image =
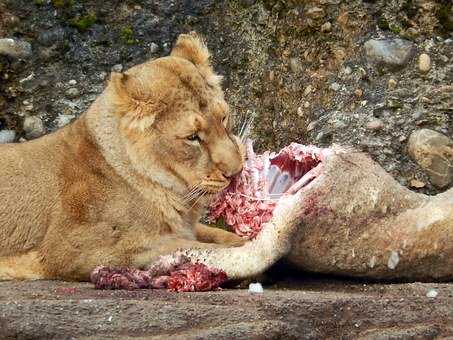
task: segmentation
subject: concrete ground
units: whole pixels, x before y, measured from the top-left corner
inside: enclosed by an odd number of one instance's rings
[[[264,294],[251,294],[245,289],[233,289],[204,293],[173,293],[162,290],[118,291],[104,291],[94,290],[92,284],[52,281],[18,282],[0,282],[0,339],[111,339],[115,338],[190,339],[320,339],[325,338],[364,339],[426,339],[453,338],[453,284],[441,283],[376,284],[318,277],[300,278],[288,279],[264,287]],[[433,298],[427,297],[427,292],[433,289],[439,294]]]

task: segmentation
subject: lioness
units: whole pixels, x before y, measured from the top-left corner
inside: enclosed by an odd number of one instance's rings
[[[145,267],[161,255],[170,253],[180,248],[208,248],[223,245],[242,245],[242,239],[232,233],[198,224],[203,209],[210,197],[225,188],[230,182],[230,178],[242,169],[244,158],[240,141],[231,133],[228,110],[220,84],[220,77],[214,73],[209,61],[209,53],[202,41],[194,34],[180,35],[170,55],[133,67],[124,73],[113,73],[105,90],[92,105],[89,110],[73,123],[54,133],[26,143],[0,145],[0,279],[50,279],[87,280],[93,268],[101,264],[119,266]]]

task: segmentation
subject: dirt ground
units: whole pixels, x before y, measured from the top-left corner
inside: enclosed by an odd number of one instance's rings
[[[243,289],[233,289],[204,293],[173,293],[162,290],[118,291],[104,291],[94,290],[91,284],[50,281],[24,282],[0,282],[0,339],[83,339],[140,338],[165,339],[320,339],[326,338],[347,339],[453,339],[453,284],[437,283],[378,284],[314,277],[300,277],[281,281],[265,287],[263,294],[252,294]],[[434,299],[425,295],[433,288],[438,294]]]

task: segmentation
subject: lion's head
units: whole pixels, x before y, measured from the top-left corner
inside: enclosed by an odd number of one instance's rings
[[[109,96],[113,101],[121,132],[131,163],[140,174],[182,195],[187,194],[189,190],[211,194],[216,193],[225,188],[230,182],[230,178],[241,170],[243,165],[243,148],[238,138],[232,134],[228,107],[220,85],[221,77],[215,74],[209,62],[210,55],[202,41],[194,34],[185,34],[179,36],[170,56],[156,59],[134,67],[123,73],[113,73],[107,89]]]

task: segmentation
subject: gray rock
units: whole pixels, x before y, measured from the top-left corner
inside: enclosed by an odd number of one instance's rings
[[[5,55],[13,58],[22,59],[28,58],[32,55],[32,51],[31,44],[25,41],[12,39],[8,38],[0,39],[0,55]]]
[[[30,116],[26,117],[23,124],[23,128],[27,139],[33,139],[41,136],[45,134],[46,130],[43,122],[39,117],[35,116]]]
[[[368,62],[382,67],[393,68],[403,68],[407,63],[415,54],[415,45],[409,41],[401,39],[389,39],[383,40],[369,39],[364,45]]]
[[[72,99],[76,98],[80,96],[80,91],[76,88],[69,88],[65,93],[66,97]]]
[[[157,52],[159,48],[159,47],[156,43],[152,42],[150,45],[150,52],[153,54]]]
[[[111,70],[114,72],[121,72],[123,69],[123,65],[121,64],[117,64],[113,66]]]
[[[292,72],[296,73],[300,71],[302,67],[301,68],[301,64],[299,58],[290,58],[290,68]]]
[[[258,7],[258,11],[256,19],[259,24],[264,25],[267,21],[269,17],[269,13],[268,12],[263,6],[259,6],[261,7]]]
[[[256,2],[256,0],[241,0],[240,2],[243,6],[248,7],[254,5]]]
[[[421,166],[428,175],[432,184],[439,188],[447,187],[453,180],[453,141],[446,136],[438,132],[428,129],[421,129],[412,133],[409,139],[408,146],[409,155]]]
[[[64,29],[60,27],[59,27],[51,29],[47,30],[46,30],[40,33],[38,37],[38,42],[42,45],[48,47],[49,47],[55,44],[59,46],[63,44],[66,37],[66,33]]]
[[[319,19],[325,16],[325,12],[324,12],[323,8],[317,7],[312,7],[307,10],[306,14],[309,18],[314,19]]]
[[[15,139],[16,134],[14,130],[0,130],[0,144],[12,143]]]
[[[330,87],[331,89],[335,91],[339,91],[341,89],[341,85],[335,82],[331,84]]]
[[[424,53],[420,55],[418,61],[418,66],[421,73],[428,73],[431,67],[431,60],[429,55],[425,53]]]
[[[57,126],[60,128],[70,123],[76,117],[73,115],[62,114],[64,115],[59,115],[56,120]]]
[[[384,125],[382,121],[383,120],[378,119],[374,119],[367,123],[366,127],[371,130],[377,130],[382,129]]]
[[[330,32],[332,29],[332,24],[329,22],[327,22],[323,24],[320,29],[322,33],[323,32]]]

